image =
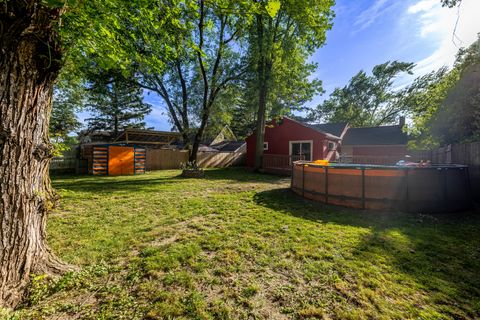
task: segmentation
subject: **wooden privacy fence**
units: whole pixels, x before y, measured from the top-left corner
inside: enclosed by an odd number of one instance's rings
[[[449,164],[456,163],[452,159],[452,144],[447,146],[441,147],[435,149],[429,150],[409,150],[407,154],[411,157],[407,160],[414,162],[418,162],[422,160],[428,160],[435,164]]]
[[[204,168],[211,167],[223,168],[233,166],[239,166],[243,165],[245,160],[246,154],[243,152],[199,152],[197,155],[197,162],[199,166]]]
[[[76,149],[66,151],[61,155],[63,156],[55,157],[51,160],[49,169],[51,173],[55,174],[70,173],[75,173],[78,166],[77,151]]]
[[[51,172],[56,174],[61,173],[75,173],[76,169],[78,165],[78,161],[77,158],[73,157],[56,157],[52,159],[50,164],[50,168],[49,168]]]
[[[146,157],[146,170],[150,171],[155,170],[176,169],[180,168],[181,163],[184,163],[188,161],[188,151],[181,150],[159,149],[148,149]]]
[[[188,163],[188,151],[181,150],[161,149],[151,149],[147,151],[146,170],[180,169],[181,163]],[[197,162],[199,166],[204,168],[211,167],[216,167],[221,168],[226,167],[243,165],[245,160],[245,152],[197,152]]]
[[[383,156],[361,156],[363,155],[357,156],[349,156],[341,155],[339,161],[341,163],[361,164],[382,165],[393,165],[397,163],[398,161],[404,159],[398,156],[391,156],[387,155]]]

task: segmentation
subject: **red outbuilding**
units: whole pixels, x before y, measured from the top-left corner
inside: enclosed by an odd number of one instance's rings
[[[264,154],[267,159],[269,155],[285,156],[286,160],[291,156],[297,156],[310,161],[322,159],[333,160],[342,137],[321,130],[321,126],[310,125],[285,117],[277,120],[273,120],[267,123],[265,130],[264,145]],[[246,162],[247,166],[254,166],[255,162],[256,134],[255,133],[246,138],[247,146],[247,157]]]

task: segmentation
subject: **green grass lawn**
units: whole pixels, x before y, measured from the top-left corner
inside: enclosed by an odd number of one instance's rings
[[[28,300],[20,311],[4,316],[13,319],[288,319],[464,319],[480,317],[480,216],[474,212],[444,215],[416,215],[358,211],[327,206],[302,199],[290,192],[288,179],[251,173],[241,169],[207,170],[205,179],[184,179],[179,177],[179,171],[162,171],[127,177],[101,177],[83,176],[53,178],[53,184],[61,196],[61,205],[48,219],[49,243],[56,253],[66,261],[82,267],[81,271],[68,274],[54,283],[41,276],[34,277]]]

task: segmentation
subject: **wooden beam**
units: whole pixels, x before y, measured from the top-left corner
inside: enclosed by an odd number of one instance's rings
[[[117,141],[114,143],[118,144],[122,143],[139,144],[146,145],[150,144],[157,145],[167,145],[170,143],[166,142],[161,142],[143,141],[138,141],[132,140],[130,141]]]

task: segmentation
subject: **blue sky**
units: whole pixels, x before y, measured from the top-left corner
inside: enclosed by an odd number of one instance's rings
[[[306,106],[315,106],[327,97],[335,87],[344,86],[352,76],[362,69],[368,72],[376,65],[391,60],[397,60],[416,63],[415,76],[422,75],[445,65],[452,66],[458,48],[468,46],[475,40],[480,29],[480,0],[463,0],[459,8],[442,8],[439,0],[337,0],[334,10],[336,14],[332,30],[328,32],[326,44],[312,56],[311,60],[318,63],[318,69],[314,76],[322,80],[326,91],[325,95],[316,97]],[[160,96],[148,95],[145,100],[154,106],[153,112],[146,118],[148,125],[158,130],[168,130],[172,129]],[[398,86],[406,85],[412,80],[413,76],[403,76],[396,80]]]
[[[309,105],[316,105],[325,98],[335,87],[344,86],[352,76],[362,69],[368,72],[376,65],[391,60],[397,60],[416,63],[415,76],[421,75],[437,69],[444,65],[451,66],[459,47],[468,46],[476,39],[476,35],[480,30],[480,0],[463,0],[459,9],[442,8],[439,0],[364,0],[360,1],[348,0],[338,0],[335,8],[336,16],[332,30],[328,32],[326,44],[315,53],[311,59],[320,65],[315,76],[323,80],[324,88],[327,92],[324,96],[315,98]],[[409,83],[414,77],[404,76],[397,79],[397,85],[401,86]],[[457,18],[459,16],[454,41],[452,41]]]

